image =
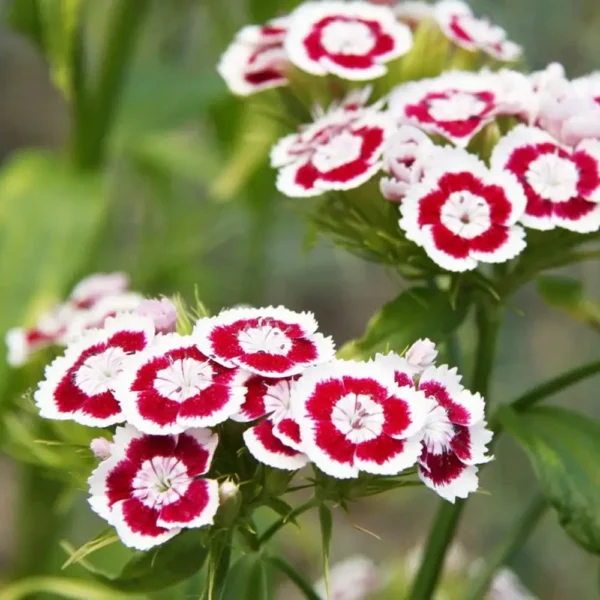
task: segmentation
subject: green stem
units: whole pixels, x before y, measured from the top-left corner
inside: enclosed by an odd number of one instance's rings
[[[445,557],[457,530],[466,502],[465,500],[457,500],[454,505],[442,500],[426,544],[420,567],[414,582],[409,598],[413,600],[428,600],[432,598],[442,573]],[[488,396],[497,346],[497,340],[501,318],[501,306],[486,303],[477,306],[476,321],[478,337],[472,381],[472,388],[484,396]]]
[[[87,94],[85,107],[80,109],[79,121],[76,125],[73,144],[73,152],[76,165],[82,169],[94,168],[101,164],[104,154],[107,136],[114,119],[125,77],[148,5],[148,0],[118,0],[115,6],[106,31],[106,42],[102,57],[95,94]]]
[[[307,600],[320,600],[320,596],[315,591],[312,585],[290,564],[280,557],[269,557],[267,560],[271,565],[282,572],[294,583]]]
[[[259,546],[263,546],[267,542],[282,528],[289,522],[298,516],[319,505],[319,500],[315,498],[311,498],[311,499],[295,508],[287,516],[282,518],[271,525],[259,538],[258,542]]]
[[[528,508],[509,533],[504,541],[499,544],[485,564],[483,568],[468,589],[465,596],[465,600],[480,600],[484,598],[498,569],[508,562],[523,545],[532,533],[549,506],[543,494],[537,494]]]

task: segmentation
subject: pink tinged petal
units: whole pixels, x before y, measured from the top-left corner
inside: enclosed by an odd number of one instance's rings
[[[477,474],[477,467],[464,465],[453,453],[436,455],[426,455],[419,468],[419,477],[427,486],[443,498],[452,503],[458,498],[465,498],[471,493],[476,491],[479,486]]]
[[[302,451],[302,443],[301,439],[300,428],[297,422],[290,418],[285,418],[274,424],[273,433],[278,439],[286,445],[298,451]]]
[[[100,460],[105,460],[110,457],[111,453],[111,444],[107,439],[103,438],[94,438],[90,443],[90,448],[93,452],[94,456]]]
[[[355,455],[355,464],[360,470],[375,474],[388,475],[395,475],[415,465],[421,452],[421,441],[419,437],[399,440],[385,435],[381,436],[357,445]]]
[[[260,462],[277,469],[288,470],[296,470],[301,468],[308,463],[308,458],[304,454],[293,449],[286,445],[278,438],[273,434],[273,423],[269,420],[265,420],[247,430],[243,434],[244,440],[251,454]]]
[[[212,524],[219,505],[219,486],[217,481],[208,479],[195,479],[190,483],[185,492],[177,501],[163,506],[158,513],[157,525],[168,529],[179,528],[192,528],[206,526]]]
[[[400,202],[405,196],[410,184],[387,177],[385,177],[380,180],[380,190],[384,198],[392,202]]]
[[[113,507],[112,512],[114,520],[114,525],[120,538],[124,545],[139,550],[146,550],[164,543],[179,533],[181,529],[175,528],[165,528],[157,525],[158,512],[146,506],[136,499],[129,499],[117,503]]]
[[[407,351],[405,356],[406,360],[411,367],[418,369],[419,373],[434,365],[438,352],[435,343],[426,338],[417,340]]]
[[[175,332],[178,318],[177,309],[169,299],[165,298],[155,299],[144,300],[135,311],[134,314],[148,317],[153,321],[155,328],[158,333],[170,333]]]
[[[486,428],[485,422],[481,422],[471,427],[460,427],[456,433],[455,437],[450,441],[450,448],[455,454],[464,464],[469,465],[479,464],[489,462],[493,458],[486,455],[487,450],[486,446],[492,439],[493,435],[491,431]]]

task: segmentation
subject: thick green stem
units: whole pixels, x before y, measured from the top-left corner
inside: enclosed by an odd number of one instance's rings
[[[484,598],[498,569],[508,562],[523,545],[532,533],[549,506],[543,494],[538,494],[523,515],[509,532],[504,541],[499,544],[485,564],[483,568],[469,588],[465,596],[465,600],[480,600]]]
[[[466,501],[458,499],[454,505],[443,500],[438,511],[431,531],[426,544],[420,567],[409,596],[411,600],[428,600],[432,598],[442,573],[446,554],[455,536]],[[477,307],[476,320],[478,338],[471,387],[485,397],[489,395],[490,382],[495,360],[498,333],[501,321],[501,307],[497,305],[482,304]]]
[[[272,524],[260,537],[258,542],[259,546],[263,546],[267,542],[282,528],[296,517],[319,505],[319,499],[313,498],[300,505],[290,512],[290,514]]]
[[[267,559],[271,565],[279,570],[287,576],[296,586],[307,600],[320,600],[320,596],[315,591],[311,583],[304,578],[293,566],[280,557],[271,556]]]
[[[93,91],[89,91],[84,97],[85,106],[79,108],[73,142],[73,160],[78,167],[84,169],[94,168],[100,165],[103,159],[107,136],[114,119],[127,69],[131,60],[136,41],[148,6],[148,0],[117,0],[107,28],[106,42],[98,75],[97,85]]]

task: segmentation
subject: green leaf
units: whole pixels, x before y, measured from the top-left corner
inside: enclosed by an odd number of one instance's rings
[[[557,510],[560,523],[575,541],[590,552],[600,554],[600,448],[600,423],[570,410],[554,407],[537,408],[519,415],[507,407],[500,410],[500,419],[505,428],[519,443],[528,455],[543,491],[551,505]]]
[[[101,549],[118,541],[119,537],[115,534],[115,530],[111,527],[106,529],[74,552],[70,552],[70,558],[63,564],[62,569],[66,568],[73,564],[77,563],[81,561],[91,554]],[[68,546],[62,546],[66,549]]]
[[[452,308],[447,293],[439,290],[416,287],[408,290],[386,305],[369,321],[365,335],[360,339],[350,342],[337,353],[340,358],[369,358],[378,352],[394,351],[401,352],[419,338],[427,337],[436,342],[441,342],[461,324],[466,315],[468,306],[465,301],[456,302],[456,309]]]
[[[0,600],[25,600],[43,593],[75,600],[115,600],[139,598],[130,594],[117,593],[112,589],[93,582],[66,578],[52,577],[35,577],[22,580],[6,586],[0,591]]]
[[[250,553],[243,556],[236,562],[228,573],[222,595],[219,600],[266,600],[268,597],[268,588],[265,564],[261,553]]]
[[[92,173],[83,174],[77,173],[55,158],[40,152],[29,152],[18,155],[4,167],[0,175],[0,292],[3,302],[0,318],[0,337],[10,328],[32,322],[42,311],[63,297],[68,287],[81,272],[96,240],[96,236],[105,214],[106,200],[100,177]],[[6,385],[5,364],[0,364],[0,386]]]
[[[324,504],[319,505],[319,516],[322,545],[322,550],[323,570],[327,595],[328,599],[330,596],[329,565],[333,527],[332,518],[332,514],[330,508]]]
[[[199,530],[186,530],[165,544],[146,552],[138,552],[125,566],[119,576],[113,579],[99,577],[100,581],[116,590],[136,593],[160,591],[190,578],[202,568],[208,554],[208,549],[204,532]]]
[[[586,296],[581,282],[572,278],[561,276],[540,276],[537,280],[537,288],[538,292],[546,303],[550,306],[564,312],[574,319],[589,325],[600,330],[600,307],[591,299]]]

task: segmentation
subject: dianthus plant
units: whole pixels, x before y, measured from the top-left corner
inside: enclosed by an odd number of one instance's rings
[[[236,307],[191,318],[185,308],[128,292],[122,274],[93,276],[78,286],[65,304],[46,314],[32,330],[12,330],[8,338],[12,363],[20,363],[42,345],[60,343],[65,349],[48,367],[33,396],[41,417],[97,429],[90,446],[96,458],[86,474],[90,506],[111,529],[76,554],[74,561],[113,539],[139,552],[118,578],[100,577],[115,589],[154,591],[202,572],[202,597],[267,598],[271,571],[290,578],[306,598],[335,598],[327,573],[333,510],[352,512],[355,503],[394,489],[417,485],[440,497],[440,508],[406,598],[424,600],[434,597],[442,566],[469,497],[479,490],[479,473],[493,458],[494,440],[506,429],[525,449],[539,481],[539,498],[474,581],[468,598],[483,598],[495,574],[523,542],[546,507],[553,507],[572,539],[591,552],[600,552],[599,424],[573,411],[532,405],[600,370],[598,361],[558,376],[495,410],[490,395],[498,333],[516,290],[535,280],[545,301],[598,328],[598,310],[576,281],[540,273],[600,256],[600,72],[570,80],[558,63],[534,73],[519,72],[521,50],[500,27],[474,14],[463,1],[445,0],[435,3],[310,0],[266,23],[244,27],[223,54],[217,69],[234,95],[260,94],[291,128],[272,147],[270,158],[276,189],[289,198],[317,234],[394,272],[406,281],[405,291],[374,315],[363,337],[338,348],[311,314],[279,307]],[[311,509],[318,513],[322,534],[324,578],[316,588],[270,545],[277,532]],[[461,339],[474,360],[462,362]]]

